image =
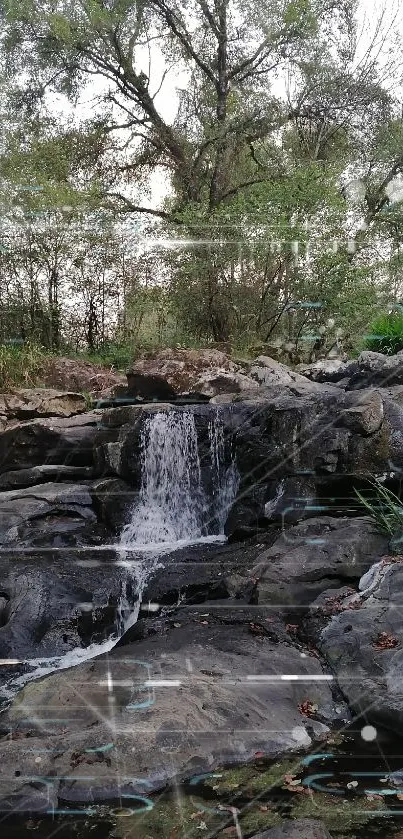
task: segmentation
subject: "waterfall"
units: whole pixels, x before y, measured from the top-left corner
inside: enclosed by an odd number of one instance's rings
[[[211,519],[215,516],[218,526],[218,531],[220,534],[224,533],[224,529],[228,514],[236,495],[239,484],[239,475],[234,460],[228,468],[225,461],[225,449],[224,428],[217,412],[213,419],[209,421],[209,433],[212,481],[212,488],[213,498],[211,506]]]
[[[203,486],[195,420],[192,411],[173,411],[154,413],[146,419],[141,436],[141,483],[139,499],[132,512],[131,519],[122,532],[121,544],[129,548],[148,548],[159,545],[176,545],[180,543],[191,543],[214,536],[222,536],[228,510],[235,496],[238,484],[235,466],[225,469],[224,452],[224,430],[217,413],[209,424],[210,466],[214,499],[209,500]],[[211,534],[212,522],[216,525],[216,534]]]

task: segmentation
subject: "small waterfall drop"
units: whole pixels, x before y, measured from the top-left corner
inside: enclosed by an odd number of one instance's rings
[[[217,414],[209,421],[209,433],[212,479],[212,491],[213,497],[212,504],[211,517],[215,515],[218,526],[218,531],[220,534],[224,533],[224,529],[228,514],[236,495],[239,484],[239,475],[234,462],[227,468],[225,458],[225,448],[224,427]]]
[[[141,459],[142,475],[139,499],[132,513],[130,521],[123,530],[121,540],[122,547],[140,549],[174,546],[185,543],[193,543],[207,538],[222,537],[228,510],[236,494],[238,483],[235,465],[225,470],[224,451],[224,430],[217,413],[209,423],[210,463],[213,491],[213,500],[208,499],[203,486],[195,420],[192,411],[172,411],[154,413],[146,419],[141,435]],[[215,534],[211,534],[211,524],[215,520]]]

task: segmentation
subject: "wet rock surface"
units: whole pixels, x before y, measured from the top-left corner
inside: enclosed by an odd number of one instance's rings
[[[359,594],[350,594],[341,598],[318,639],[318,646],[333,672],[337,673],[337,680],[352,709],[375,727],[379,724],[400,734],[403,718],[403,686],[402,677],[403,655],[403,620],[401,606],[401,598],[403,582],[403,560],[395,561],[384,560],[376,564],[361,582]],[[321,603],[316,607],[321,611]]]
[[[261,752],[273,757],[320,741],[328,731],[328,723],[343,717],[343,708],[334,701],[329,684],[314,678],[324,672],[317,657],[301,653],[291,640],[275,643],[265,634],[255,635],[248,624],[226,624],[217,619],[208,621],[201,609],[181,624],[137,643],[118,647],[106,658],[102,656],[71,671],[54,674],[24,688],[2,720],[4,730],[8,727],[20,738],[28,737],[31,749],[43,742],[52,748],[51,772],[59,801],[98,801],[116,798],[119,793],[144,790],[144,778],[149,791],[160,789],[174,776],[185,779],[227,763],[245,763]],[[307,699],[307,690],[318,711],[307,720],[298,708]],[[15,758],[15,742],[0,744],[3,765]],[[282,679],[281,675],[289,670],[300,673],[304,679],[296,683]],[[94,760],[92,751],[112,741],[113,745],[104,756]],[[54,721],[54,706],[65,709],[64,720]],[[19,794],[21,783],[15,778],[11,784],[10,795]],[[108,681],[112,686],[110,693],[104,688]]]
[[[139,618],[107,653],[26,684],[1,717],[0,756],[0,813],[48,814],[49,808],[115,802],[122,796],[150,796],[175,780],[186,783],[229,766],[248,767],[258,759],[275,760],[327,749],[327,742],[358,713],[365,723],[399,733],[403,722],[401,597],[403,584],[403,561],[389,559],[388,538],[379,534],[361,510],[348,517],[331,504],[331,494],[350,493],[371,475],[399,475],[403,467],[403,411],[397,360],[389,365],[390,385],[379,376],[385,361],[366,357],[339,371],[344,378],[334,383],[313,381],[265,358],[258,359],[253,369],[210,356],[186,371],[180,351],[175,364],[167,357],[164,376],[173,390],[220,386],[213,403],[173,409],[192,412],[197,433],[201,479],[208,495],[212,489],[210,420],[218,414],[222,422],[224,466],[235,460],[241,482],[225,528],[230,543],[185,547],[165,555],[136,555],[107,546],[116,541],[139,494],[141,479],[141,437],[145,422],[157,410],[172,411],[172,405],[138,405],[65,416],[8,417],[0,438],[0,658],[24,662],[2,667],[2,683],[27,674],[30,660],[58,656],[109,638],[139,606]],[[282,824],[272,822],[270,808],[259,809],[259,821],[248,826],[244,836],[319,839],[355,833],[325,827],[300,805],[291,821],[282,813]],[[133,370],[133,375],[158,376],[157,366]],[[157,827],[151,835],[175,836],[174,828]],[[149,574],[139,605],[137,580],[142,580]],[[239,383],[239,393],[224,392],[230,381]],[[366,373],[376,374],[374,387]]]
[[[113,549],[94,550],[87,546],[85,551],[65,546],[62,550],[43,549],[24,551],[18,548],[13,551],[2,550],[0,554],[1,597],[0,642],[0,658],[27,660],[63,655],[76,648],[83,648],[92,643],[101,642],[117,631],[119,619],[118,610],[122,592],[128,581],[128,573],[119,563],[119,558]],[[132,605],[136,604],[136,597],[133,592]],[[0,675],[4,681],[3,667]]]

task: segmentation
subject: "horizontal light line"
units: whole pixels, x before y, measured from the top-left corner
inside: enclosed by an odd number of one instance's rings
[[[144,682],[144,687],[178,687],[183,683],[179,680],[148,680]]]
[[[11,659],[0,659],[0,666],[8,666],[20,664],[23,664],[27,662],[25,662],[21,660]]]
[[[246,676],[246,681],[257,681],[261,682],[268,681],[331,681],[334,677],[328,674],[316,675],[304,674],[300,675],[294,674],[282,674],[278,675],[250,675]]]

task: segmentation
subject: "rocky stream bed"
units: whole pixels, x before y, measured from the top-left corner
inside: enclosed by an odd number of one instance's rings
[[[403,408],[401,360],[382,359],[365,357],[321,382],[317,369],[300,374],[264,357],[246,369],[193,369],[195,391],[205,390],[212,401],[198,405],[146,404],[92,410],[80,394],[42,389],[2,395],[0,449],[0,817],[6,837],[41,837],[131,839],[244,836],[259,839],[316,839],[403,836],[402,670],[403,630],[403,559],[360,507],[353,489],[368,490],[368,479],[376,477],[398,490],[403,468]],[[159,376],[177,387],[164,368]],[[191,390],[189,375],[181,389]]]

